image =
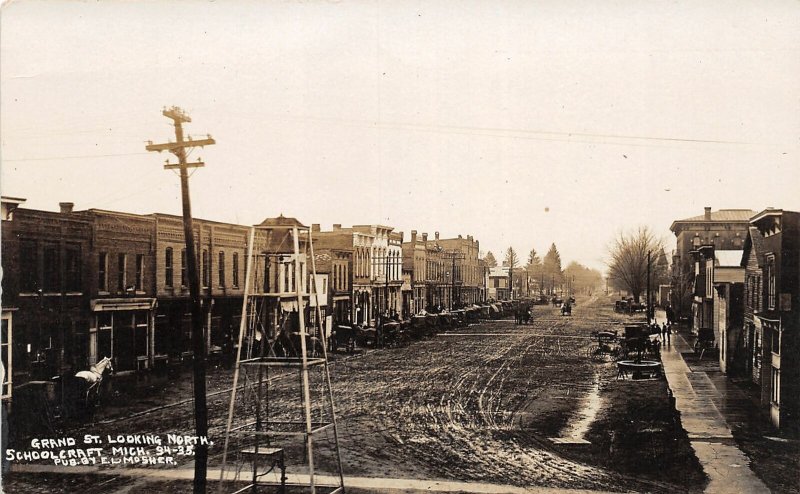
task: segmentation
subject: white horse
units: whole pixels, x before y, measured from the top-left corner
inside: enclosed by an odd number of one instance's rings
[[[90,409],[97,405],[99,401],[100,390],[103,377],[106,372],[113,373],[113,366],[109,357],[105,357],[98,362],[90,367],[89,371],[80,371],[75,374],[75,378],[82,379],[85,384],[85,388],[83,388],[79,395],[84,407]]]
[[[80,371],[75,374],[75,377],[81,378],[91,385],[99,384],[102,380],[106,370],[113,372],[113,367],[111,363],[111,359],[109,357],[105,357],[98,362],[90,367],[89,371]]]

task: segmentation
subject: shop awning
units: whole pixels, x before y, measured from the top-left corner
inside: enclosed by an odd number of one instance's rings
[[[156,302],[156,298],[108,298],[106,299],[98,299],[90,301],[90,307],[92,312],[121,311],[144,310],[151,310],[155,308]]]

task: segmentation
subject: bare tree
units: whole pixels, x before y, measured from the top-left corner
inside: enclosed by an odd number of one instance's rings
[[[664,241],[658,238],[645,226],[640,226],[635,231],[628,233],[620,232],[609,247],[610,260],[608,264],[610,278],[616,287],[630,292],[636,302],[639,302],[641,294],[647,290],[648,253],[650,253],[651,285],[663,275],[655,270],[657,256],[664,251]]]

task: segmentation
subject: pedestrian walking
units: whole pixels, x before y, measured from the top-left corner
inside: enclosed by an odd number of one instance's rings
[[[671,327],[670,325],[666,325],[666,331],[667,345],[670,346],[671,344],[671,337],[670,335],[671,331]]]

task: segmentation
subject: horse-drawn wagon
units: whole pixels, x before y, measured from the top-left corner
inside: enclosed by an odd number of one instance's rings
[[[360,335],[358,329],[351,325],[337,325],[332,332],[329,346],[332,351],[338,351],[340,348],[349,353],[353,353],[355,351]]]
[[[55,376],[48,380],[30,381],[18,387],[15,391],[15,409],[26,411],[25,416],[15,419],[15,424],[22,430],[32,433],[47,431],[55,432],[65,420],[85,420],[92,417],[106,391],[110,376],[113,372],[111,358],[105,357],[87,370]]]
[[[394,347],[403,346],[409,343],[409,335],[406,327],[406,323],[398,321],[391,321],[393,322],[384,323],[382,330],[383,334],[383,343],[388,346]]]
[[[698,331],[698,335],[694,345],[694,352],[700,354],[699,359],[701,359],[707,351],[711,351],[715,350],[715,339],[714,330],[710,328],[700,328]]]

